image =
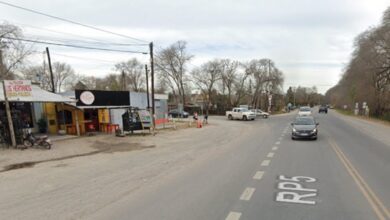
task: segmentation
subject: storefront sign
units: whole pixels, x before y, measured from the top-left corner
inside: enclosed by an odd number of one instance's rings
[[[130,104],[130,96],[128,91],[111,91],[91,90],[75,90],[76,99],[78,100],[77,102],[77,106],[129,106]]]
[[[90,105],[95,101],[95,97],[92,92],[88,91],[85,91],[81,93],[80,96],[80,101],[86,105]]]
[[[23,97],[31,97],[32,95],[32,90],[31,81],[27,80],[4,80],[5,88],[6,93],[7,97],[16,97],[14,98]]]

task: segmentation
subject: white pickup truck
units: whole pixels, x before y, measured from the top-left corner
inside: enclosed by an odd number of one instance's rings
[[[256,114],[252,112],[245,108],[233,108],[233,110],[231,111],[226,111],[226,116],[227,116],[229,120],[237,119],[248,120],[255,120],[256,116]]]

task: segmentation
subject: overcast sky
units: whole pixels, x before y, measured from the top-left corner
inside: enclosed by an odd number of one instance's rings
[[[298,0],[294,1],[290,0],[241,0],[237,1],[219,0],[199,0],[195,1],[177,0],[113,0],[107,1],[77,0],[36,0],[32,1],[22,0],[7,1],[10,3],[120,33],[147,41],[154,41],[158,50],[171,44],[178,40],[184,40],[188,42],[189,53],[194,55],[190,68],[214,58],[227,58],[248,61],[252,59],[271,58],[285,75],[284,90],[291,86],[316,86],[322,94],[330,87],[336,84],[352,52],[354,38],[369,27],[379,24],[383,12],[390,4],[389,0]],[[6,6],[0,4],[0,19],[19,26],[23,29],[26,38],[41,39],[56,39],[79,45],[85,45],[77,40],[95,40],[122,43],[141,43],[136,41],[99,32]],[[113,71],[113,66],[116,62],[136,57],[148,63],[148,55],[139,55],[65,48],[50,46],[53,61],[60,61],[70,63],[78,74],[101,76]],[[129,47],[119,49],[147,51],[147,47]],[[43,62],[43,55],[37,55],[30,63]],[[45,45],[34,45],[35,51],[44,51]],[[65,33],[54,33],[43,29],[53,30]]]

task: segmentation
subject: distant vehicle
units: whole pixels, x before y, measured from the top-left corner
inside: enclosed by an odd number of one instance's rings
[[[322,113],[326,113],[327,115],[328,110],[327,106],[320,106],[319,109],[319,111],[317,112]]]
[[[180,112],[178,109],[174,109],[168,112],[168,116],[172,117],[173,118],[187,118],[189,117],[189,113],[184,111]]]
[[[292,134],[291,138],[294,140],[300,138],[311,139],[315,140],[317,139],[318,131],[317,126],[319,125],[312,116],[305,116],[301,117],[297,117],[293,123],[291,123],[292,127]]]
[[[250,111],[254,113],[255,113],[256,116],[260,116],[264,118],[268,118],[270,114],[259,109],[251,109]]]
[[[308,106],[303,106],[305,107],[300,107],[299,109],[298,116],[310,116],[312,113],[311,108]]]
[[[227,116],[229,120],[237,119],[244,120],[255,120],[256,116],[256,114],[252,112],[245,108],[233,108],[233,110],[231,111],[226,111],[226,116]]]

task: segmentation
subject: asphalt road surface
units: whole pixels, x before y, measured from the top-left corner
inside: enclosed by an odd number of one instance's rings
[[[390,126],[383,125],[352,118],[331,111],[327,114],[314,114],[319,124],[318,141],[291,140],[291,123],[297,113],[293,113],[252,121],[229,121],[224,118],[215,119],[217,126],[212,125],[206,128],[183,131],[176,137],[170,137],[164,146],[137,152],[125,152],[74,159],[68,161],[43,164],[33,168],[11,171],[0,175],[0,218],[13,219],[91,219],[182,220],[217,219],[236,220],[240,219],[257,220],[331,220],[383,220],[390,219]]]
[[[330,110],[329,114],[314,114],[320,124],[318,141],[293,141],[290,136],[291,130],[290,123],[296,115],[277,116],[267,120],[256,120],[256,124],[267,124],[268,130],[253,128],[253,133],[244,139],[237,136],[238,142],[232,143],[235,147],[215,158],[205,161],[200,165],[181,174],[162,185],[153,188],[134,198],[128,197],[98,213],[92,218],[107,219],[222,219],[233,220],[242,219],[283,220],[322,219],[355,220],[390,219],[389,209],[390,203],[390,143],[377,140],[354,125],[343,120],[344,117]],[[232,121],[231,124],[248,122]]]

